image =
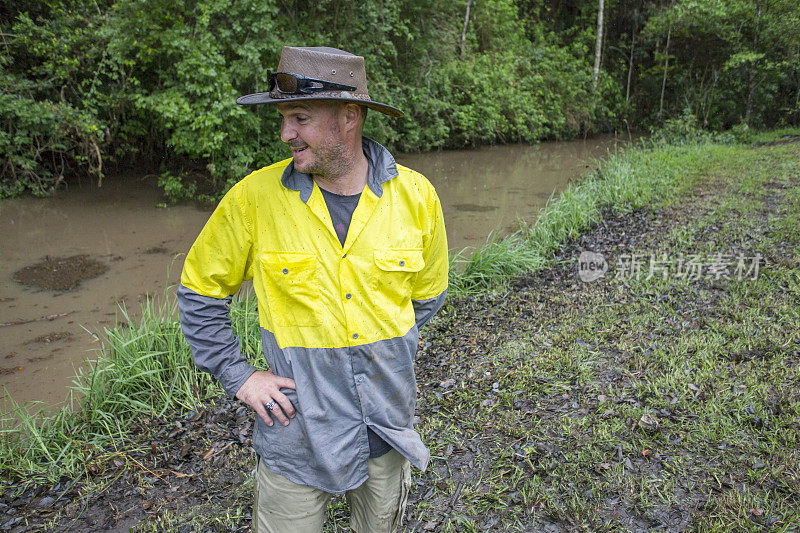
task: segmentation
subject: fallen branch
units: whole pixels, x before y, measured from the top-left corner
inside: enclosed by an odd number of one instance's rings
[[[0,323],[0,327],[13,326],[22,325],[46,320],[50,321],[70,315],[72,312],[64,313],[50,315],[33,319],[13,321],[13,322]]]

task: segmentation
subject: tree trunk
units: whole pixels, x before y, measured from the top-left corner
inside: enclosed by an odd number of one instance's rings
[[[752,110],[752,105],[754,93],[756,85],[755,78],[756,61],[750,62],[749,74],[748,94],[744,122],[745,129],[749,128]],[[760,28],[761,6],[759,5],[757,9],[755,34],[753,40],[753,52],[757,52],[758,48],[758,40]]]
[[[626,92],[626,104],[629,104],[630,95],[631,81],[633,65],[634,58],[635,40],[635,27],[633,27],[631,35],[632,36],[631,43],[631,48],[629,58],[629,68],[627,77]]]
[[[800,83],[798,83],[796,94],[795,106],[793,111],[790,116],[800,117]]]
[[[660,98],[660,104],[658,116],[661,117],[663,113],[664,101],[665,89],[667,77],[668,69],[668,58],[669,60],[668,51],[670,42],[671,32],[671,25],[672,25],[671,21],[668,27],[668,32],[667,39],[665,44],[664,53],[665,57],[663,78],[662,81],[662,86]]]
[[[599,75],[602,46],[603,26],[604,0],[599,0],[599,8],[597,22],[597,35],[595,57],[593,76],[593,90],[597,91],[597,86]]]
[[[471,2],[471,0],[467,0],[466,11],[462,32],[460,48],[460,53],[463,58],[465,50],[465,45],[466,33],[468,26],[469,17]]]
[[[714,94],[719,81],[720,74],[718,70],[712,68],[712,78],[713,82],[710,91],[711,94]],[[707,128],[708,123],[708,119],[710,112],[711,108],[710,97],[707,102],[704,110],[703,123],[703,129]]]
[[[747,98],[745,115],[744,119],[744,123],[745,129],[749,128],[750,121],[752,110],[752,105],[755,87],[755,65],[751,64],[749,71],[748,97]]]

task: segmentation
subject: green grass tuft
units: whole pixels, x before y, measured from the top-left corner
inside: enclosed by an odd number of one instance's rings
[[[549,200],[532,225],[503,238],[492,240],[484,247],[471,253],[464,250],[452,256],[448,293],[456,296],[476,293],[502,287],[515,277],[525,272],[534,272],[546,266],[553,253],[566,239],[577,238],[582,232],[597,223],[603,210],[610,209],[616,212],[627,212],[654,204],[667,205],[671,199],[691,188],[703,171],[714,162],[723,160],[740,148],[709,143],[699,143],[680,146],[665,146],[649,147],[642,145],[615,154],[576,184],[570,184],[557,198]]]
[[[11,410],[0,419],[0,469],[9,479],[38,478],[54,480],[62,474],[80,471],[90,457],[104,449],[123,446],[129,436],[128,423],[143,417],[158,418],[179,410],[193,410],[203,402],[221,394],[222,390],[212,377],[196,368],[177,319],[177,301],[171,293],[160,298],[145,300],[137,316],[133,316],[124,308],[119,311],[124,325],[105,329],[98,337],[101,343],[98,357],[76,375],[64,407],[52,415],[42,414],[40,402],[21,406],[11,399]],[[243,350],[255,364],[260,364],[261,345],[255,297],[245,295],[235,298],[231,314],[234,331],[242,341]]]

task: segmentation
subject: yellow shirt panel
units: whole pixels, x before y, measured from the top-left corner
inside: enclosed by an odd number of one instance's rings
[[[303,202],[298,192],[282,186],[281,177],[289,159],[251,174],[232,188],[219,205],[187,256],[181,283],[199,294],[220,298],[233,294],[244,279],[252,279],[259,304],[259,325],[275,334],[279,346],[336,347],[359,345],[401,336],[414,325],[414,312],[411,300],[433,298],[447,288],[448,259],[446,238],[440,203],[432,186],[422,175],[398,165],[399,175],[383,183],[380,198],[367,186],[353,215],[345,244],[341,245],[332,226],[324,198],[316,185],[307,203]]]

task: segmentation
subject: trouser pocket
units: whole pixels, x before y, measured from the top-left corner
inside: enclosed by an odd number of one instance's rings
[[[403,467],[403,472],[401,478],[401,485],[399,502],[395,517],[392,524],[392,531],[399,531],[399,529],[402,525],[404,514],[411,485],[411,467],[410,462],[406,461]]]

